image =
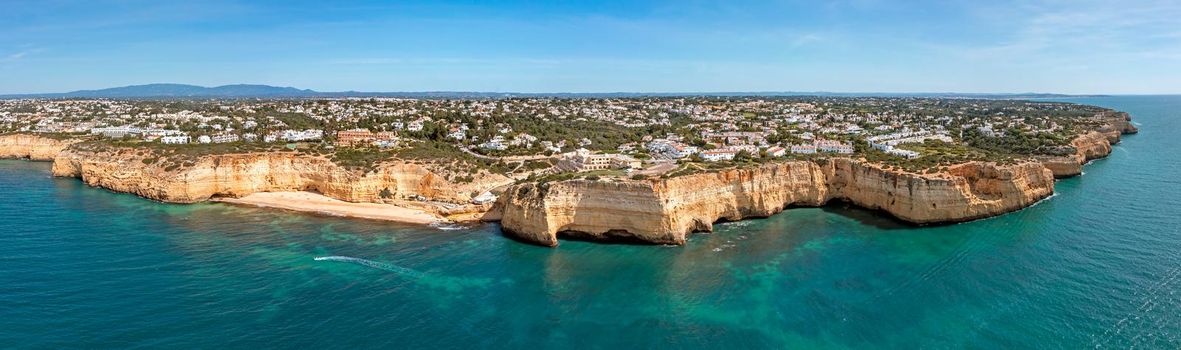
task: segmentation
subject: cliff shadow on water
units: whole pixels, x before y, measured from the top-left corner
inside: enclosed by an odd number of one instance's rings
[[[913,229],[917,227],[939,226],[950,225],[955,223],[918,224],[910,223],[902,220],[887,211],[878,209],[878,210],[865,208],[843,199],[834,199],[823,205],[818,208],[825,213],[833,214],[851,219],[861,224],[884,230],[900,230]],[[791,206],[785,210],[785,212],[797,209],[808,208],[813,208],[815,207]]]
[[[624,230],[616,230],[610,231],[604,235],[597,236],[589,233],[571,230],[564,230],[556,233],[557,238],[565,241],[584,242],[613,245],[652,246],[662,244],[635,237],[633,234]],[[499,222],[491,221],[484,224],[496,226],[492,231],[499,237],[531,246],[543,247],[535,241],[506,229]]]
[[[571,230],[565,230],[556,233],[557,238],[562,240],[573,241],[589,242],[601,244],[626,245],[648,246],[657,245],[664,245],[665,243],[654,242],[638,237],[634,234],[625,230],[610,230],[600,234],[595,234]],[[535,245],[537,243],[514,238],[514,241]]]

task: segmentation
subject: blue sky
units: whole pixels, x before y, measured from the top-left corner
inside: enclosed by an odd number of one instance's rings
[[[0,0],[0,93],[56,92],[158,82],[206,85],[256,83],[334,91],[375,91],[664,92],[731,91],[1168,93],[1181,93],[1181,1],[1005,1],[879,1],[875,0],[817,1],[242,1],[225,0],[183,1],[26,1]]]

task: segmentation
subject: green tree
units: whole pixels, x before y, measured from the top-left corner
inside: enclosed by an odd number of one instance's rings
[[[734,157],[734,161],[739,162],[744,162],[749,161],[753,158],[750,152],[746,150],[740,150],[742,151],[737,152]]]

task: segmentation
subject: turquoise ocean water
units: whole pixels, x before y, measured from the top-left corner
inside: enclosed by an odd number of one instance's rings
[[[697,234],[683,247],[612,245],[567,241],[554,250],[506,240],[495,225],[442,229],[212,204],[170,205],[87,187],[74,179],[51,179],[48,162],[0,161],[0,348],[619,348],[912,348],[1045,349],[1120,348],[1181,349],[1181,154],[1181,96],[1072,99],[1131,112],[1143,132],[1126,138],[1110,157],[1085,167],[1085,176],[1059,181],[1056,196],[1020,212],[964,224],[915,228],[866,211],[840,206],[794,209],[767,219],[720,224],[713,234]]]

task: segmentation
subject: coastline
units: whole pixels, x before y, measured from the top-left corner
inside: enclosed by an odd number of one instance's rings
[[[353,218],[357,218],[426,225],[434,223],[447,222],[447,220],[423,211],[390,204],[370,203],[357,203],[347,202],[310,192],[259,192],[236,198],[216,198],[209,201],[239,205],[281,209],[302,212],[323,214]]]
[[[818,206],[837,198],[864,208],[879,211],[916,225],[969,221],[999,215],[1031,206],[1054,194],[1054,179],[1081,175],[1084,164],[1109,155],[1122,134],[1137,133],[1126,113],[1096,129],[1078,134],[1071,142],[1076,154],[1007,164],[973,161],[951,165],[936,173],[915,173],[859,159],[837,157],[817,160],[773,162],[753,168],[735,168],[656,179],[580,179],[518,183],[507,187],[496,202],[480,205],[462,205],[486,187],[508,179],[495,177],[461,185],[414,162],[394,161],[360,174],[321,157],[281,153],[234,153],[200,156],[178,171],[147,155],[126,149],[92,149],[76,147],[33,135],[16,134],[0,136],[0,158],[53,160],[53,176],[78,178],[88,185],[171,203],[221,202],[346,217],[418,224],[444,223],[454,221],[499,221],[506,237],[544,246],[557,246],[561,236],[603,241],[628,240],[659,244],[681,244],[694,232],[710,232],[717,221],[766,217],[794,206]],[[425,207],[410,200],[456,204]]]

